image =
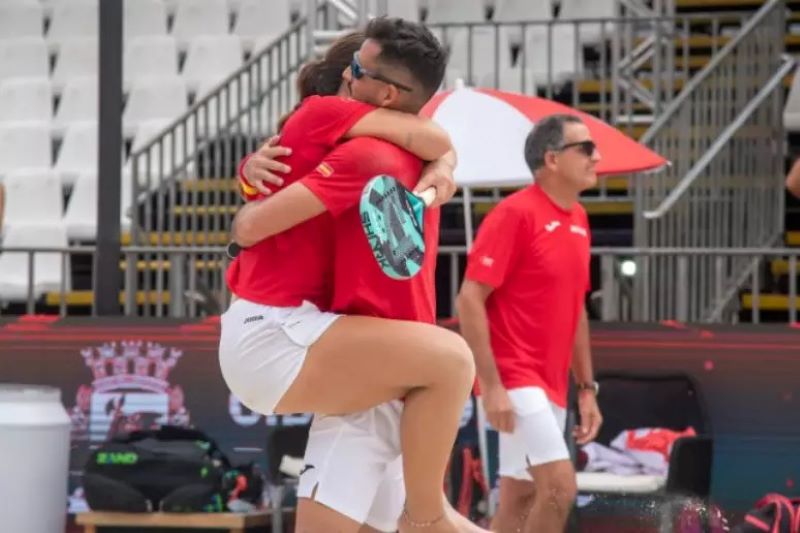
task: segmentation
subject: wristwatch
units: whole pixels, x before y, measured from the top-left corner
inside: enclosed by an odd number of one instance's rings
[[[231,259],[236,258],[241,250],[241,248],[236,242],[232,241],[226,246],[226,255]]]
[[[596,380],[588,383],[577,383],[576,386],[577,391],[580,392],[585,390],[588,391],[592,391],[595,395],[599,395],[599,384]]]

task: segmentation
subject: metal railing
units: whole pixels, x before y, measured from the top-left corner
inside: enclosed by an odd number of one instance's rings
[[[659,317],[684,322],[761,322],[763,313],[772,313],[770,320],[797,322],[800,300],[797,283],[800,248],[759,248],[738,249],[718,248],[593,248],[594,291],[591,301],[594,315],[605,321],[641,321],[640,309],[658,306],[661,298],[668,298],[673,312]],[[174,317],[193,317],[218,314],[227,309],[231,296],[226,287],[212,287],[205,282],[207,270],[223,276],[230,262],[222,247],[144,247],[130,246],[124,248],[120,258],[120,268],[135,275],[126,277],[119,302],[125,316]],[[64,248],[0,248],[1,254],[25,254],[28,267],[28,283],[17,292],[27,296],[3,304],[16,304],[15,312],[68,314],[87,310],[84,305],[74,305],[70,264],[94,260],[95,246]],[[707,260],[711,273],[711,288],[719,298],[726,294],[727,271],[733,259],[755,266],[748,271],[742,287],[728,302],[725,312],[715,317],[692,319],[692,309],[698,306],[700,289],[692,282],[691,271],[696,258]],[[462,280],[461,275],[466,258],[465,246],[442,246],[439,250],[439,268],[447,273],[447,285],[436,287],[447,294],[441,314],[452,315],[454,301]],[[37,262],[44,260],[53,261],[59,256],[60,276],[50,276],[45,288],[40,287]],[[652,279],[665,285],[665,290],[637,291],[640,280],[643,287],[653,287]],[[162,289],[155,289],[155,278],[163,278]],[[665,259],[677,266],[664,272]],[[148,289],[145,282],[148,277],[151,281]]]
[[[479,86],[537,95],[556,100],[594,115],[635,137],[660,113],[700,67],[707,56],[693,54],[692,36],[699,21],[708,24],[699,43],[708,47],[708,57],[716,52],[728,38],[727,32],[739,30],[750,14],[743,12],[717,12],[710,14],[689,14],[586,19],[560,19],[506,23],[490,22],[462,24],[434,24],[428,25],[450,51],[450,62],[444,86],[452,89],[459,79],[469,86]],[[596,188],[583,197],[586,202],[634,202],[633,189],[619,185],[619,181],[600,180]]]
[[[296,104],[295,77],[301,65],[319,49],[321,41],[309,35],[335,33],[342,12],[326,2],[316,2],[316,15],[300,19],[267,48],[255,53],[243,66],[206,95],[199,94],[193,106],[144,147],[130,155],[130,188],[133,197],[131,243],[191,246],[221,244],[222,234],[228,229],[239,200],[233,192],[238,163],[244,155],[255,150],[266,137],[275,132],[278,119]],[[651,117],[654,110],[638,101],[630,88],[634,83],[648,85],[654,92],[649,98],[662,107],[690,75],[692,59],[687,42],[698,16],[710,20],[709,41],[713,47],[721,40],[724,23],[736,25],[746,14],[719,13],[712,15],[693,15],[499,23],[431,25],[453,52],[447,83],[453,83],[458,76],[470,83],[530,93],[536,92],[586,110],[634,135],[639,128],[638,119]],[[627,189],[609,191],[604,180],[588,200],[633,200]],[[660,35],[656,41],[670,43],[656,56],[642,56],[639,52],[644,41],[654,34]],[[584,46],[594,42],[595,58],[584,63]],[[514,54],[505,52],[512,42],[517,43]],[[592,93],[591,102],[583,95]]]
[[[295,105],[295,76],[301,65],[313,54],[317,43],[307,38],[316,29],[337,28],[338,9],[318,9],[311,20],[302,18],[267,48],[255,54],[245,65],[207,95],[199,98],[188,112],[164,130],[161,135],[131,156],[133,198],[131,243],[136,246],[192,247],[199,261],[211,262],[215,254],[206,247],[223,245],[239,200],[234,188],[238,161],[257,147],[267,135],[275,131],[278,118]],[[726,24],[738,25],[747,14],[719,14],[540,21],[502,24],[494,23],[434,25],[433,29],[453,51],[467,55],[451,67],[448,82],[459,76],[473,83],[548,96],[585,109],[633,133],[639,115],[646,119],[669,102],[678,87],[687,80],[693,68],[688,39],[698,16],[710,21],[709,45],[714,47],[723,40],[722,28]],[[128,261],[125,274],[127,288],[136,280],[146,294],[161,294],[174,283],[168,275],[142,276]],[[633,197],[629,190],[610,190],[604,179],[586,200],[631,202]],[[209,291],[223,291],[225,284],[220,269],[189,269]],[[652,100],[662,102],[657,106],[642,105],[630,88],[644,78],[651,78]],[[654,43],[668,43],[657,56],[641,57],[642,46],[655,31]],[[584,37],[594,34],[596,58],[584,63]],[[517,39],[516,66],[502,58],[506,45]],[[166,261],[165,252],[153,250],[140,259],[146,262]],[[125,291],[126,309],[137,309],[137,291]],[[596,101],[584,101],[584,84],[595,85]],[[488,62],[475,61],[480,53],[487,57],[486,47],[477,46],[478,42],[491,43]],[[571,57],[573,65],[565,69],[559,57]],[[154,305],[148,312],[160,313],[163,305]],[[492,198],[500,198],[500,191],[492,191]],[[567,56],[557,44],[567,45]],[[674,64],[678,69],[662,68]]]
[[[762,312],[773,312],[777,317],[772,319],[796,323],[798,316],[798,263],[800,249],[786,248],[633,248],[595,248],[592,253],[599,260],[600,286],[597,293],[598,315],[605,321],[654,321],[655,317],[641,317],[639,310],[659,307],[661,298],[669,298],[672,312],[663,314],[658,320],[675,320],[683,322],[728,323],[743,321],[758,323],[762,321]],[[691,274],[697,259],[706,260],[710,273],[710,288],[718,298],[727,302],[723,313],[698,319],[692,317],[692,310],[698,308],[702,295]],[[734,298],[729,298],[727,282],[729,266],[736,262],[753,266],[748,271]],[[640,282],[643,287],[653,287],[654,282],[665,284],[664,290],[636,290]],[[671,263],[675,268],[663,268]]]
[[[702,68],[702,61],[718,51],[730,31],[738,31],[751,14],[739,11],[673,15],[625,16],[610,18],[558,19],[532,21],[428,24],[451,53],[445,88],[452,88],[457,77],[463,79],[467,85],[490,87],[556,98],[570,105],[595,104],[587,109],[611,124],[631,123],[631,132],[636,122],[629,117],[639,114],[651,119],[668,104],[695,70]],[[591,89],[599,97],[597,102],[583,101],[581,88]],[[698,58],[692,54],[692,47],[709,49],[708,54]],[[694,28],[702,21],[707,27],[698,31]],[[695,43],[690,38],[698,32],[701,38]],[[514,51],[506,55],[509,46]]]
[[[240,201],[231,177],[236,175],[238,163],[245,155],[254,151],[276,128],[277,121],[295,105],[297,97],[295,83],[296,73],[309,57],[305,36],[307,17],[295,23],[274,42],[252,56],[243,66],[205,95],[199,95],[191,108],[148,144],[130,155],[131,188],[133,204],[129,213],[132,219],[130,243],[137,245],[196,246],[224,244],[234,210]],[[208,287],[224,286],[222,276],[212,271],[199,273]],[[164,291],[166,280],[160,277],[151,280],[147,277],[145,290]],[[134,307],[133,294],[127,293],[127,308]],[[128,270],[125,275],[129,280],[136,272]],[[144,260],[157,260],[156,254]]]
[[[768,1],[686,86],[642,137],[642,141],[671,161],[672,165],[661,173],[637,177],[635,183],[634,244],[639,247],[742,248],[775,245],[783,230],[783,175],[782,80],[793,66],[783,55],[784,11],[782,1]],[[656,257],[658,277],[638,277],[635,289],[642,296],[634,315],[642,321],[675,316],[683,302],[678,301],[665,282],[680,275],[695,292],[686,309],[689,321],[719,319],[754,265],[740,256],[729,255],[724,268],[701,254],[680,265],[671,255]]]

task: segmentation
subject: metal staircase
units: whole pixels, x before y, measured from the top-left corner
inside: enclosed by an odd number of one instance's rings
[[[782,0],[769,0],[687,85],[643,136],[641,140],[669,159],[673,164],[664,172],[635,179],[635,212],[634,245],[641,248],[692,249],[692,253],[643,256],[637,259],[638,267],[633,289],[632,318],[636,320],[728,321],[736,317],[738,292],[760,261],[747,258],[715,254],[710,250],[772,246],[778,243],[783,231],[783,188],[784,134],[782,126],[783,77],[793,69],[793,61],[784,54],[785,9]]]

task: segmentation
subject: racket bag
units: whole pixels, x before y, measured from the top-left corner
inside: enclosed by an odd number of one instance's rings
[[[229,500],[249,500],[254,505],[259,504],[263,482],[261,475],[252,464],[234,468],[215,442],[202,431],[171,426],[165,426],[156,430],[137,431],[113,439],[95,450],[90,456],[85,466],[83,480],[84,493],[89,507],[98,511],[143,512],[159,510],[169,512],[226,512]]]

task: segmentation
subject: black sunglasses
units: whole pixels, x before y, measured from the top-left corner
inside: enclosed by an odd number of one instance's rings
[[[355,52],[351,62],[351,71],[354,79],[360,79],[365,76],[389,84],[396,86],[399,89],[408,92],[413,92],[412,88],[391,79],[376,72],[364,68],[360,63],[358,52]]]
[[[565,144],[556,150],[560,152],[573,147],[578,147],[582,153],[588,157],[591,157],[597,149],[596,143],[591,140],[585,140],[587,141],[582,141],[570,143]]]

